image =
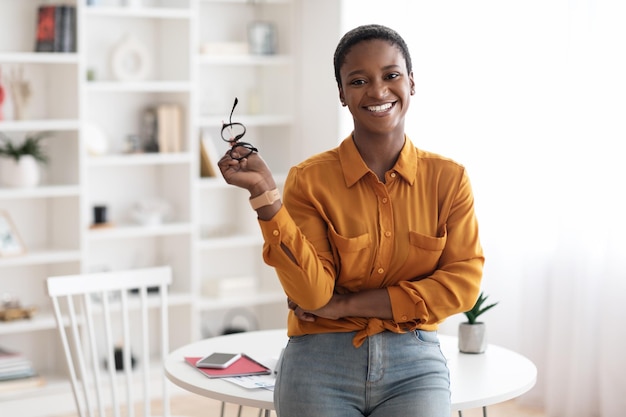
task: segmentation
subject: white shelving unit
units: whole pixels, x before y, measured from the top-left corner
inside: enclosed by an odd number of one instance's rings
[[[23,352],[48,382],[42,388],[0,393],[0,415],[40,416],[72,412],[73,404],[50,305],[44,289],[46,276],[167,264],[173,267],[174,281],[170,291],[170,348],[221,332],[227,318],[245,311],[254,315],[261,329],[285,326],[285,298],[273,271],[261,259],[262,241],[255,214],[249,207],[247,192],[228,185],[220,178],[200,177],[200,132],[209,133],[220,153],[227,147],[220,139],[221,123],[229,116],[235,96],[240,100],[232,119],[245,124],[248,130],[244,140],[259,148],[281,185],[289,167],[304,157],[335,145],[338,104],[330,65],[319,71],[318,62],[332,63],[332,49],[337,39],[339,2],[331,0],[142,0],[139,7],[126,6],[124,0],[100,0],[90,7],[85,0],[65,0],[77,8],[77,53],[34,53],[37,7],[56,3],[51,0],[0,0],[0,69],[5,73],[21,66],[34,94],[25,120],[0,119],[0,131],[16,140],[31,132],[52,132],[45,142],[51,161],[42,168],[42,183],[35,188],[0,188],[0,210],[8,211],[28,251],[20,256],[0,259],[0,294],[15,294],[25,306],[35,305],[39,309],[33,319],[0,323],[0,346]],[[127,135],[140,133],[142,110],[158,103],[178,103],[183,109],[183,143],[178,153],[125,154]],[[118,81],[109,63],[113,47],[129,32],[146,46],[152,64],[145,79],[138,81]],[[276,54],[266,55],[201,53],[207,43],[239,45],[247,41],[247,27],[253,20],[274,22],[276,30]],[[143,226],[134,221],[131,208],[140,200],[156,198],[169,202],[173,212],[161,225]],[[94,124],[108,136],[108,152],[94,157],[88,152]],[[109,228],[92,228],[94,205],[106,204]],[[245,290],[215,293],[219,282],[240,283]],[[316,16],[323,16],[328,26],[321,34]]]
[[[225,151],[228,145],[222,141],[220,134],[222,123],[228,119],[235,97],[239,100],[231,121],[243,123],[248,130],[242,141],[250,142],[260,150],[274,171],[283,175],[295,160],[293,152],[298,143],[294,139],[294,126],[298,117],[294,84],[296,76],[295,55],[297,36],[297,2],[288,0],[235,1],[231,0],[199,0],[197,6],[196,53],[194,57],[198,89],[195,122],[198,139],[203,132],[211,138],[220,153]],[[220,178],[197,178],[194,183],[195,204],[198,215],[195,251],[198,259],[198,279],[194,292],[200,294],[196,307],[204,336],[217,333],[225,323],[214,319],[230,309],[248,308],[252,306],[262,326],[276,327],[284,325],[286,312],[284,306],[285,298],[273,270],[265,265],[261,258],[262,241],[256,219],[247,202],[247,192],[228,185]],[[236,52],[247,42],[249,25],[258,21],[274,23],[275,52],[268,55],[258,55]],[[240,295],[219,294],[209,290],[221,287],[218,280],[241,286]],[[221,53],[203,53],[216,47],[222,45]],[[226,79],[231,81],[227,83],[219,82]]]

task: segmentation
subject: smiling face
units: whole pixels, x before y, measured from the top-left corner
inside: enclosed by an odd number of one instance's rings
[[[400,49],[388,40],[373,39],[360,42],[351,47],[339,69],[341,83],[339,88],[340,98],[343,104],[347,106],[353,115],[355,135],[390,135],[404,138],[404,120],[414,88],[413,74],[408,72],[405,59]]]

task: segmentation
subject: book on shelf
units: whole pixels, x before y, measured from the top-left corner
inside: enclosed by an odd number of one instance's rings
[[[37,10],[36,42],[35,49],[36,52],[76,52],[76,7],[69,5],[40,5]]]
[[[182,111],[181,106],[174,104],[162,104],[157,106],[156,110],[157,118],[157,140],[160,153],[172,153],[181,152],[182,148]]]
[[[44,379],[36,373],[32,366],[31,361],[18,352],[11,351],[0,347],[0,392],[4,392],[40,386],[45,383]]]
[[[0,393],[2,393],[38,387],[45,385],[46,381],[43,377],[38,375],[34,375],[34,376],[10,380],[0,381]]]
[[[213,140],[207,129],[202,129],[200,133],[200,159],[201,177],[215,177],[220,172],[217,164],[220,158],[217,149]]]

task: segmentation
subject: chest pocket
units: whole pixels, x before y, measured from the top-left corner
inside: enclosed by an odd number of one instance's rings
[[[409,249],[407,266],[412,272],[412,276],[419,276],[429,274],[437,268],[439,261],[447,240],[447,233],[444,229],[443,236],[437,237],[426,235],[411,231],[409,233]]]
[[[371,267],[372,243],[368,233],[356,237],[348,238],[338,234],[330,228],[329,235],[335,254],[338,274],[337,285],[350,290],[358,289],[369,274]]]

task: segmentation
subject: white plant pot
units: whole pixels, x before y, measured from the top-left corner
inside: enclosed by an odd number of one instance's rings
[[[460,352],[467,353],[484,353],[487,347],[486,332],[486,327],[484,323],[480,323],[470,324],[466,322],[459,324],[458,337],[458,347]]]
[[[23,155],[17,162],[13,159],[4,157],[0,159],[0,183],[5,186],[10,187],[33,187],[38,185],[40,180],[40,173],[38,164],[35,158],[30,155]]]

